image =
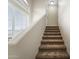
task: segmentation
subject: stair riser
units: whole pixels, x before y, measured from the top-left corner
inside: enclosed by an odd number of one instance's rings
[[[39,51],[43,52],[47,51],[51,52],[49,51],[55,51],[58,52],[56,51],[60,52],[64,51],[65,53],[66,49],[46,49],[48,50],[44,49],[39,49]]]
[[[60,26],[46,26],[46,28],[49,27],[54,27],[52,28],[58,27]]]
[[[63,50],[39,50],[39,52],[47,52],[45,51],[51,52],[53,51],[56,52],[54,51],[58,52],[56,51],[61,52],[65,52],[66,50],[67,49]]]
[[[41,42],[41,44],[64,44],[64,42]]]
[[[48,32],[48,30],[43,33],[60,33],[60,31],[55,31],[49,30]]]
[[[58,27],[45,27],[48,28],[60,28]]]
[[[59,30],[59,28],[47,28],[44,30]]]
[[[64,40],[62,39],[42,39],[45,40]]]
[[[61,33],[59,32],[45,32],[44,35],[61,35]]]
[[[35,58],[38,59],[70,59],[68,58],[64,58],[66,57],[62,58]]]
[[[48,28],[60,28],[58,27],[45,27]]]
[[[45,31],[61,31],[58,29],[45,29]]]
[[[55,31],[51,30],[47,30],[44,32],[61,32],[59,31]]]
[[[60,28],[58,27],[45,27],[48,28]]]
[[[56,51],[57,50],[66,51],[66,48],[47,48],[49,49],[45,48],[39,48],[40,51]]]
[[[61,33],[59,32],[51,31],[49,32],[43,32],[46,33]]]
[[[43,37],[43,39],[62,39],[62,37]]]
[[[60,29],[57,27],[53,28],[49,27],[50,28],[46,27],[46,29]]]
[[[49,34],[45,33],[44,35],[62,35],[60,33],[58,34]]]

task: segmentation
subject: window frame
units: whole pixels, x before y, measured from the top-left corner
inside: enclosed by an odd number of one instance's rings
[[[14,1],[16,0],[11,1],[13,0],[9,0],[9,1],[8,5],[12,7],[23,14],[24,15],[29,16],[27,18],[29,23],[28,24],[29,27],[30,22],[29,18],[30,20],[30,12],[27,10],[30,8],[25,8],[25,10],[23,6],[19,6],[21,5],[23,5],[19,3],[18,0]],[[13,39],[21,33],[21,32],[16,35],[11,38]],[[12,26],[14,29],[12,29],[12,32],[15,28],[13,27],[16,25],[13,24]],[[14,17],[13,15],[14,19],[16,18]]]

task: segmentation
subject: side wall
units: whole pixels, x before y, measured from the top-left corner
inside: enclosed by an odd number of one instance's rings
[[[59,6],[58,11],[58,15],[59,19],[58,17],[58,22],[62,36],[65,42],[66,48],[67,46],[67,51],[70,55],[70,17],[69,19],[70,15],[69,13],[70,13],[69,5],[70,1],[68,0],[59,0]]]
[[[32,3],[32,7],[33,11],[32,15],[33,15],[32,21],[34,22],[38,20],[42,15],[46,13],[47,0],[33,0]]]
[[[46,23],[46,16],[43,16],[39,21],[35,23],[27,33],[21,38],[20,39],[20,40],[17,44],[13,45],[10,44],[9,47],[9,59],[35,59],[35,57],[38,51],[39,45],[40,47],[40,41],[41,43],[43,33],[45,29]]]

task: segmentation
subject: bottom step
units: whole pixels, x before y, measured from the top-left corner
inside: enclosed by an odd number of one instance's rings
[[[68,52],[39,52],[36,57],[36,59],[69,59],[69,57],[67,53]]]

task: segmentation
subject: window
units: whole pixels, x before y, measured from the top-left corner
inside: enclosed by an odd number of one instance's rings
[[[19,10],[19,8],[12,4],[9,4],[8,7],[8,38],[9,40],[13,38],[13,37],[17,35],[24,30],[29,26],[29,14],[28,14],[21,10]]]

